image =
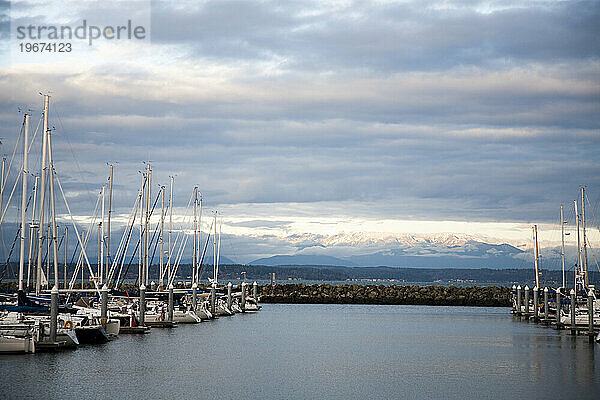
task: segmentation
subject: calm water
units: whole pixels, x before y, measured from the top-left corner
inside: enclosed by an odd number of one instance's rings
[[[138,398],[142,397],[163,398],[256,399],[338,399],[361,398],[394,399],[499,399],[548,398],[591,399],[600,397],[600,344],[590,344],[585,337],[574,338],[553,329],[515,321],[504,308],[443,307],[366,305],[268,305],[259,313],[234,316],[192,326],[180,326],[171,330],[154,330],[146,336],[123,335],[113,342],[99,346],[84,346],[66,353],[19,356],[0,356],[0,398]]]

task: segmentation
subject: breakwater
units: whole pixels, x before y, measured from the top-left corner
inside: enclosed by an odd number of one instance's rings
[[[343,285],[317,284],[312,285],[297,284],[271,285],[259,286],[260,301],[264,303],[295,303],[318,304],[374,304],[407,305],[477,306],[502,307],[511,306],[511,292],[509,288],[494,286],[483,287],[429,286],[409,286],[359,285],[355,284]]]

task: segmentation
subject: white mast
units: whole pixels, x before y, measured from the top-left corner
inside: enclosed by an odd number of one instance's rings
[[[30,230],[29,228],[30,236],[29,245],[28,260],[27,283],[27,288],[30,289],[31,275],[31,265],[32,253],[34,241],[34,236],[37,228],[35,224],[35,218],[37,198],[37,190],[39,177],[36,175],[35,179],[33,191],[32,214],[32,220],[30,224]]]
[[[23,292],[24,259],[25,253],[25,225],[27,201],[26,199],[27,193],[28,158],[28,146],[29,114],[25,113],[24,118],[24,155],[22,173],[22,191],[21,214],[20,246],[20,253],[18,283],[18,290]]]
[[[103,185],[101,191],[101,219],[99,224],[98,233],[98,268],[99,284],[103,286],[104,278],[104,227],[105,205],[105,185]]]
[[[42,153],[41,170],[40,205],[39,207],[40,213],[38,236],[37,276],[36,283],[36,295],[39,295],[40,289],[42,270],[42,247],[45,234],[44,231],[44,209],[45,205],[46,175],[47,146],[48,138],[48,119],[49,99],[49,95],[44,95],[44,107],[43,130]]]
[[[162,288],[163,284],[164,264],[164,217],[165,195],[165,186],[161,185],[161,208],[160,231],[160,257],[159,259],[160,265],[159,288]]]
[[[579,279],[581,275],[580,272],[581,267],[582,269],[581,256],[580,231],[580,223],[577,205],[577,200],[574,200],[575,215],[576,219],[577,233],[577,262],[575,272],[575,278],[574,287],[577,292],[577,284]]]
[[[214,225],[213,246],[213,283],[217,282],[216,281],[216,277],[217,271],[216,273],[217,263],[217,250],[216,245],[217,225],[217,211],[215,211],[214,214]]]
[[[192,269],[192,284],[197,284],[197,275],[196,273],[197,269],[197,264],[198,230],[197,212],[198,200],[198,186],[194,186],[194,218],[193,222],[194,230],[193,258]]]
[[[535,276],[536,288],[540,288],[539,275],[539,249],[538,244],[537,229],[537,225],[534,225],[533,228],[535,247],[535,259],[534,263],[535,267]]]
[[[144,260],[145,268],[144,274],[145,280],[144,284],[147,286],[148,284],[149,270],[149,242],[150,208],[151,186],[151,167],[149,163],[147,165],[147,174],[146,197],[146,210],[145,233],[144,237],[145,239],[145,256]]]
[[[107,270],[110,269],[110,248],[111,226],[112,202],[113,173],[113,169],[114,165],[110,163],[109,187],[108,211],[108,215],[106,233],[106,261],[105,263]]]
[[[64,265],[64,289],[67,289],[67,276],[68,256],[68,250],[67,252],[68,246],[68,225],[65,225],[64,247],[65,256]]]
[[[584,269],[584,279],[585,287],[587,288],[589,287],[588,270],[587,249],[585,217],[585,193],[583,185],[581,188],[582,216],[582,221],[583,243],[583,254],[582,254]]]
[[[169,221],[168,244],[168,256],[167,260],[168,278],[168,282],[171,282],[171,273],[172,275],[171,266],[171,261],[172,241],[173,219],[173,196],[174,180],[174,176],[170,175],[170,193],[169,208],[170,216]]]
[[[565,288],[565,258],[564,237],[564,227],[565,223],[563,215],[563,205],[561,205],[560,208],[561,233],[562,249],[561,247],[562,268],[562,284],[561,288]]]
[[[55,284],[54,288],[58,291],[59,285],[58,260],[58,240],[56,222],[55,200],[54,191],[54,173],[53,163],[51,141],[51,133],[49,129],[48,134],[47,142],[48,148],[48,152],[50,184],[49,186],[50,190],[51,222],[52,230],[53,252],[53,260]]]
[[[139,286],[143,286],[142,266],[143,262],[142,247],[143,221],[143,209],[144,209],[143,205],[144,195],[143,197],[144,190],[145,178],[145,174],[142,170],[142,175],[141,186],[139,194],[140,219],[139,234],[138,259],[138,276]]]
[[[221,222],[219,226],[219,233],[217,249],[217,264],[215,278],[215,284],[219,283],[218,282],[218,277],[220,252],[221,238],[222,223],[222,219],[221,217]]]
[[[5,173],[6,161],[6,157],[2,157],[2,174],[0,178],[0,213],[2,209],[3,211],[3,195],[5,184]]]

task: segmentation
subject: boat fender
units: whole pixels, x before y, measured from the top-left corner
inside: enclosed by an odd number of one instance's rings
[[[65,322],[63,326],[64,329],[73,329],[73,325],[72,321],[68,320],[66,321]]]

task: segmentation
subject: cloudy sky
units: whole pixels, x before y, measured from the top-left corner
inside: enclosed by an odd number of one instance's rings
[[[324,238],[343,233],[385,234],[454,232],[517,244],[530,240],[530,224],[539,223],[548,231],[557,224],[559,204],[565,204],[567,218],[573,220],[572,204],[581,185],[587,186],[591,209],[599,215],[600,176],[600,3],[596,1],[328,1],[218,1],[160,2],[72,2],[30,1],[2,2],[2,57],[0,72],[0,135],[3,139],[2,152],[10,158],[22,119],[17,109],[31,109],[35,126],[44,100],[38,93],[50,93],[56,168],[75,214],[84,219],[93,209],[100,186],[106,182],[107,162],[115,162],[115,208],[125,218],[134,202],[144,161],[152,162],[154,191],[175,174],[175,201],[180,221],[194,184],[203,194],[205,216],[215,209],[221,210],[230,255],[243,263],[264,255],[295,253],[294,237],[310,234]],[[150,36],[144,40],[97,40],[92,46],[75,41],[71,54],[30,55],[19,52],[16,26],[38,25],[80,25],[82,20],[104,26],[133,22],[144,26]],[[32,152],[32,163],[39,168],[39,155]],[[15,218],[18,209],[12,207],[6,218]]]

